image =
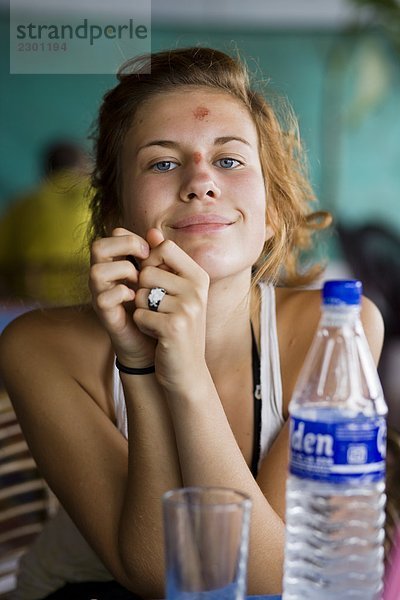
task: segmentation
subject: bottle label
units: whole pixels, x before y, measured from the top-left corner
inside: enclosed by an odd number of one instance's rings
[[[338,483],[361,478],[370,482],[377,482],[384,478],[385,474],[386,440],[386,421],[384,417],[357,417],[356,419],[331,422],[312,421],[290,416],[290,473],[298,477],[334,483]]]

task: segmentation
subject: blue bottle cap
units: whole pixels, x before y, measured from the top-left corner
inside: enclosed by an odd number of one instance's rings
[[[324,305],[359,305],[361,301],[362,291],[362,285],[361,281],[355,280],[329,280],[324,283],[322,294],[323,302]]]

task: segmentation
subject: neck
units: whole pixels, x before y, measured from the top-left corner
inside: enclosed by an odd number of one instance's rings
[[[234,281],[230,278],[219,280],[210,284],[208,299],[206,335],[206,359],[209,369],[218,368],[221,363],[230,360],[230,357],[238,357],[238,349],[248,346],[251,341],[250,319],[251,311],[251,294],[250,290],[251,274],[246,272],[235,276]]]

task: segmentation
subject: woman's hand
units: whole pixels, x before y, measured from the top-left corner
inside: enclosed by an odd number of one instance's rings
[[[91,265],[89,283],[94,308],[105,328],[109,333],[114,349],[120,361],[127,366],[138,368],[148,366],[154,363],[155,341],[139,330],[133,319],[136,301],[136,290],[138,282],[138,271],[134,265],[127,257],[131,256],[137,259],[142,260],[149,257],[149,246],[146,240],[124,228],[115,228],[112,233],[112,237],[104,238],[94,241],[91,250]]]
[[[151,249],[149,257],[142,261],[142,268],[139,274],[135,303],[136,307],[133,318],[135,323],[142,333],[157,340],[155,355],[156,375],[161,385],[169,391],[177,391],[193,384],[193,372],[198,373],[203,365],[206,369],[205,356],[206,315],[209,283],[209,276],[197,263],[172,241],[165,240],[160,230],[151,228],[146,236]],[[149,291],[154,287],[160,287],[165,289],[167,293],[161,301],[157,312],[150,310],[147,303]]]

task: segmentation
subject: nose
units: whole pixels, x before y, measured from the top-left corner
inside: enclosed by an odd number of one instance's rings
[[[216,200],[220,197],[221,192],[215,180],[211,174],[209,169],[204,166],[194,165],[188,168],[185,179],[182,183],[180,191],[180,196],[181,200],[188,202],[196,199],[201,201],[210,200]]]

